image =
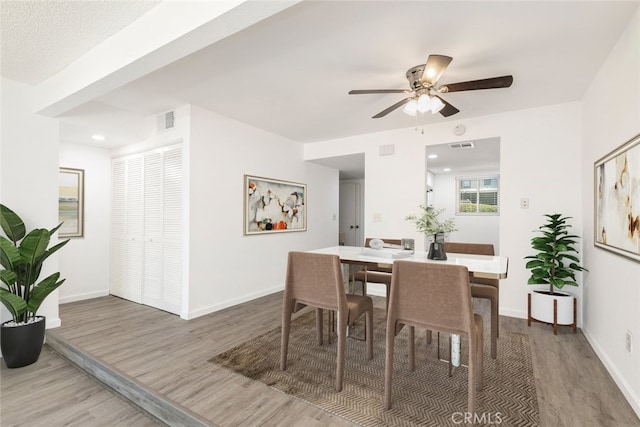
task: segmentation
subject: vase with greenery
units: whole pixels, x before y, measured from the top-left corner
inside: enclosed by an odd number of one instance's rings
[[[526,264],[526,268],[531,270],[531,275],[527,284],[536,285],[548,285],[548,291],[537,290],[529,294],[528,311],[528,321],[529,327],[533,320],[553,325],[553,333],[557,334],[559,325],[573,326],[573,333],[577,332],[577,307],[575,298],[568,293],[556,291],[561,289],[565,286],[578,286],[575,276],[575,272],[588,271],[580,265],[580,259],[575,255],[579,252],[574,246],[580,237],[570,233],[569,217],[558,214],[546,214],[547,222],[534,231],[542,234],[531,239],[531,246],[538,253],[524,257],[529,260]]]
[[[8,367],[18,367],[35,362],[39,356],[43,341],[46,318],[37,315],[37,311],[47,296],[61,285],[65,279],[60,279],[60,273],[56,272],[38,281],[44,261],[50,256],[68,243],[69,239],[49,247],[50,240],[62,224],[50,230],[42,228],[35,229],[27,233],[23,220],[12,210],[0,204],[0,224],[5,236],[0,236],[0,296],[0,301],[10,312],[12,320],[2,323],[2,348],[3,358]],[[21,327],[31,327],[23,330],[37,330],[35,344],[29,336],[25,337]],[[23,354],[31,350],[37,351],[34,361],[34,354]]]
[[[429,259],[442,260],[447,259],[442,242],[438,242],[437,236],[441,233],[457,231],[455,225],[454,218],[449,218],[445,220],[440,220],[439,215],[443,213],[445,209],[438,209],[428,206],[420,205],[421,212],[420,215],[408,215],[405,219],[416,224],[416,230],[429,236],[433,236],[434,241],[430,244],[428,256]]]
[[[567,217],[560,214],[545,214],[547,222],[534,231],[541,233],[541,236],[531,238],[531,247],[539,253],[534,255],[526,256],[525,259],[531,259],[526,264],[526,268],[531,270],[531,276],[527,283],[534,285],[545,284],[549,285],[549,293],[554,294],[554,288],[561,289],[566,285],[573,286],[578,286],[575,276],[575,272],[587,270],[581,266],[579,258],[575,255],[579,252],[574,246],[580,237],[569,233],[570,225],[566,222],[572,217]]]

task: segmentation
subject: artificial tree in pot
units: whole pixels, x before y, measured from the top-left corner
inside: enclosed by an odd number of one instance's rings
[[[445,260],[447,259],[442,242],[438,242],[436,238],[439,233],[444,233],[457,231],[453,218],[449,218],[443,221],[439,220],[439,216],[446,209],[436,209],[429,206],[419,205],[422,212],[420,216],[410,215],[404,219],[416,223],[416,230],[425,234],[434,236],[434,242],[430,243],[428,258],[436,260]]]
[[[35,229],[27,233],[24,222],[17,214],[5,206],[0,204],[0,225],[6,237],[0,235],[0,264],[3,268],[0,272],[0,301],[9,311],[13,319],[3,323],[0,327],[1,347],[4,361],[8,368],[15,368],[25,366],[37,361],[43,344],[46,319],[42,316],[38,316],[37,312],[46,297],[64,282],[58,271],[38,282],[43,263],[48,257],[68,243],[68,239],[48,248],[51,238],[62,224],[50,230],[44,229]]]
[[[524,258],[529,260],[526,264],[526,268],[531,270],[531,275],[528,281],[529,285],[548,285],[548,291],[535,291],[531,296],[529,319],[537,320],[553,324],[555,333],[557,333],[557,324],[572,325],[576,330],[575,319],[574,300],[569,293],[559,292],[564,286],[578,286],[574,273],[587,270],[580,265],[580,260],[577,256],[578,250],[573,246],[577,244],[578,235],[569,234],[570,225],[567,221],[571,218],[558,213],[545,215],[547,222],[534,231],[542,234],[531,239],[531,246],[537,253]],[[555,312],[553,308],[554,298],[557,306]]]

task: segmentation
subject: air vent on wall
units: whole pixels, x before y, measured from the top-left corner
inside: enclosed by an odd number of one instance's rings
[[[175,124],[175,120],[174,111],[171,111],[158,115],[157,120],[157,128],[158,132],[166,131],[174,128]]]
[[[473,142],[462,142],[460,143],[453,143],[449,144],[449,148],[454,149],[469,149],[474,148],[474,146]]]

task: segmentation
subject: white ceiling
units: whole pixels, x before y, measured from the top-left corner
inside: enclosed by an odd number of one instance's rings
[[[414,126],[416,121],[398,110],[381,119],[371,119],[373,115],[404,98],[404,94],[348,95],[350,89],[407,88],[406,70],[425,61],[429,54],[443,54],[455,58],[439,81],[443,84],[511,74],[515,78],[511,88],[451,93],[442,97],[462,111],[448,118],[427,114],[420,123],[450,122],[452,127],[468,118],[507,111],[580,100],[594,76],[640,4],[637,0],[627,1],[367,1],[312,1],[302,2],[210,46],[63,114],[62,140],[88,143],[88,136],[96,132],[106,133],[110,146],[132,141],[149,131],[149,121],[142,118],[186,104],[193,104],[302,143]],[[77,1],[17,2],[2,0],[2,76],[33,83],[52,74],[157,3],[153,2],[115,1],[87,2]],[[91,21],[91,27],[77,23]]]

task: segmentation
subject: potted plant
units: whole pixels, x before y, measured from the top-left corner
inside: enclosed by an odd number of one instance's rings
[[[416,224],[416,230],[423,233],[428,236],[432,235],[434,241],[430,243],[428,255],[428,259],[441,260],[446,260],[447,258],[444,248],[443,242],[438,240],[438,235],[442,233],[452,232],[458,230],[455,226],[453,218],[449,218],[441,222],[438,217],[446,209],[435,209],[431,207],[420,205],[422,212],[420,216],[412,215],[407,216],[405,219]]]
[[[48,248],[51,237],[62,224],[50,230],[44,229],[35,229],[27,233],[25,225],[21,218],[6,206],[0,204],[0,225],[6,237],[0,235],[0,264],[3,268],[0,272],[0,301],[9,311],[13,319],[3,323],[0,327],[1,348],[4,361],[8,368],[24,367],[37,361],[43,345],[46,320],[44,316],[37,316],[37,311],[47,296],[64,282],[59,273],[55,273],[38,282],[43,263],[52,254],[68,243],[68,239]]]
[[[547,222],[534,231],[542,234],[531,239],[531,247],[538,252],[524,258],[531,260],[526,263],[526,268],[531,270],[531,276],[527,283],[531,285],[537,285],[544,284],[548,285],[548,290],[537,290],[529,294],[528,311],[528,325],[533,320],[554,324],[554,334],[557,334],[557,325],[571,325],[576,333],[576,305],[575,298],[568,293],[558,291],[565,286],[578,286],[575,276],[575,272],[588,271],[581,266],[579,258],[575,255],[579,251],[573,246],[577,243],[578,235],[569,234],[570,225],[566,222],[571,218],[558,214],[545,214]]]

